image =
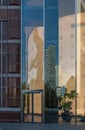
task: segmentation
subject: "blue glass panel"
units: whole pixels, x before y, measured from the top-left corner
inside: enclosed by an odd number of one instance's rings
[[[56,0],[55,1],[53,0],[47,1],[49,0],[45,1],[45,118],[46,122],[57,122],[58,118],[58,112],[57,110],[58,104],[56,91],[58,83],[58,75],[57,77],[58,73],[58,1]]]
[[[44,67],[44,63],[43,65],[44,59],[44,51],[43,53],[44,47],[44,36],[43,19],[43,0],[23,0],[22,3],[22,83],[23,89],[30,90],[44,89],[44,71],[43,73]],[[39,95],[35,94],[34,100],[29,94],[29,99],[26,98],[28,97],[25,97],[26,101],[25,99],[24,110],[24,114],[25,113],[29,115],[33,113],[34,115],[30,121],[29,118],[25,118],[27,116],[24,116],[24,117],[25,122],[36,121],[35,118],[35,113],[41,116],[42,112],[41,109],[42,105],[40,93]],[[29,112],[27,108],[27,107],[26,103],[27,105],[28,100],[29,100]],[[32,117],[30,116],[29,116],[30,118]],[[41,122],[40,119],[39,122]],[[34,102],[34,106],[33,104]],[[31,106],[32,104],[32,108]]]

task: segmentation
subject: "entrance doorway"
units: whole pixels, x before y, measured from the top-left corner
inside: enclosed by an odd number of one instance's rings
[[[23,115],[22,114],[23,117],[23,122],[36,123],[42,123],[43,121],[43,90],[22,90],[22,105],[23,113],[22,111]]]

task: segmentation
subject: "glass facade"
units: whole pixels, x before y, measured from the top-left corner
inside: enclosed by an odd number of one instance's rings
[[[85,52],[84,47],[85,37],[84,39],[85,25],[85,20],[84,16],[85,8],[85,1],[83,0],[79,0],[75,1],[71,0],[69,2],[66,0],[64,2],[61,0],[59,2],[59,40],[59,86],[65,86],[67,90],[66,89],[67,94],[69,94],[73,91],[76,91],[77,93],[77,98],[76,96],[74,100],[72,100],[69,98],[65,101],[67,102],[71,101],[71,110],[70,110],[72,113],[71,119],[71,123],[75,122],[74,121],[74,120],[78,122],[76,123],[82,122],[84,121],[85,113],[85,96],[84,89],[85,89],[84,85],[85,81],[84,72],[84,54]],[[69,8],[65,8],[68,6],[69,6]],[[59,114],[61,114],[60,111]],[[63,9],[62,7],[63,5]]]
[[[58,123],[68,122],[72,124],[76,122],[79,123],[85,121],[85,59],[84,61],[85,56],[85,0],[24,0],[0,0],[0,120],[7,121],[21,120],[25,122],[42,122],[49,123],[47,122],[55,123],[60,122]]]
[[[0,116],[0,120],[20,120],[20,109],[21,105],[20,101],[21,97],[20,79],[21,75],[20,77],[21,70],[20,69],[21,63],[20,56],[21,58],[20,49],[21,51],[20,42],[20,5],[20,0],[0,0]],[[14,113],[16,113],[15,117],[14,115]],[[13,113],[13,116],[10,115],[12,115]]]
[[[44,19],[45,19],[44,28],[44,38],[45,36],[44,41],[45,39],[44,44],[44,69],[45,67],[44,72],[44,84],[45,86],[44,85],[45,99],[45,113],[44,111],[45,115],[45,122],[57,122],[58,120],[58,101],[56,91],[57,91],[58,81],[58,76],[57,78],[58,72],[58,2],[57,0],[53,1],[46,0],[45,3],[45,7],[43,7],[45,12]]]
[[[20,0],[0,0],[0,5],[4,5],[15,6],[19,6],[20,4]]]
[[[21,4],[25,6],[22,6],[22,37],[23,35],[22,44],[22,85],[24,90],[25,88],[28,92],[28,94],[24,95],[23,97],[25,98],[24,105],[24,120],[25,122],[29,122],[29,115],[34,114],[34,119],[33,118],[32,122],[37,122],[39,118],[39,114],[40,115],[42,116],[44,112],[47,113],[46,114],[45,118],[45,122],[48,122],[48,119],[46,118],[50,117],[50,120],[49,120],[51,123],[52,113],[54,117],[55,116],[55,112],[57,116],[58,112],[56,112],[57,105],[56,92],[56,83],[57,85],[56,75],[58,63],[58,38],[57,34],[58,30],[58,19],[57,19],[58,13],[57,2],[53,2],[45,1],[45,4],[43,0],[37,0],[35,3],[35,0],[29,0],[31,1],[25,0]],[[42,90],[44,94],[47,95],[48,96],[43,97],[43,99],[45,102],[45,106],[43,106],[40,94],[36,94],[36,91],[35,92],[33,99],[30,94],[29,95],[30,89],[32,93],[35,90]],[[32,101],[34,101],[34,105],[33,112],[35,113],[32,113]],[[45,107],[45,110],[42,111],[42,107]],[[35,118],[36,117],[35,114],[38,115],[38,118]],[[51,54],[50,54],[52,51],[52,57]],[[44,89],[45,89],[45,93],[44,93]],[[51,67],[52,64],[52,69]],[[46,101],[49,100],[48,102]],[[49,29],[50,27],[50,31]]]
[[[22,89],[31,90],[40,90],[44,89],[44,74],[43,72],[44,68],[43,64],[44,64],[44,44],[44,36],[43,19],[43,0],[23,0],[22,3],[22,37],[23,35],[22,44],[22,85],[24,88]],[[24,109],[24,121],[27,122],[34,121],[32,122],[37,122],[38,120],[41,122],[40,116],[42,115],[41,104],[41,94],[37,94],[37,93],[33,95],[31,94],[27,95],[27,94],[23,97],[25,98]],[[34,108],[33,105],[33,103],[34,104]],[[34,118],[31,117],[34,116]],[[33,102],[34,100],[34,103]]]
[[[23,90],[26,90],[28,92],[23,94],[24,102],[24,117],[28,115],[32,112],[32,116],[36,114],[40,114],[40,107],[43,106],[43,114],[42,112],[44,122],[64,122],[62,121],[73,123],[77,122],[84,121],[85,111],[85,105],[84,84],[85,80],[84,71],[84,39],[85,41],[84,34],[85,36],[84,29],[85,21],[84,17],[85,7],[85,0],[64,0],[66,1],[61,0],[57,1],[58,0],[36,0],[38,1],[32,0],[23,0],[22,3],[22,59],[22,84]],[[36,94],[36,90],[43,90],[43,103],[41,100],[40,96]],[[32,117],[30,122],[36,122],[35,117]],[[29,122],[29,119],[24,118],[24,121]],[[31,107],[34,103],[36,107]],[[29,94],[33,94],[34,93],[33,97]]]
[[[63,109],[59,110],[59,115],[61,115],[67,111],[72,113],[71,117],[75,116],[76,112],[75,107],[75,99],[70,99],[69,96],[66,95],[66,93],[70,95],[71,97],[71,92],[74,91],[76,91],[76,45],[76,36],[75,32],[76,28],[76,16],[75,9],[76,11],[75,5],[75,1],[71,0],[69,2],[66,0],[65,1],[61,0],[59,2],[59,69],[59,89],[61,89],[61,94],[60,92],[59,98],[66,96],[65,101],[62,100],[62,108]],[[75,122],[75,118],[73,118],[72,117],[71,122]],[[60,116],[59,119],[60,122],[62,122],[62,117]],[[64,88],[66,89],[64,93]],[[71,119],[68,116],[69,120]],[[70,109],[71,106],[72,109]],[[59,104],[60,106],[60,101]],[[63,92],[63,96],[62,94]],[[69,105],[70,107],[68,107]]]
[[[85,57],[85,17],[84,19],[85,15],[85,1],[83,0],[78,1],[80,0],[78,0],[77,7],[77,89],[78,93],[77,106],[77,115],[81,115],[81,121],[84,121],[85,113],[85,62],[84,57],[85,59],[84,55]]]

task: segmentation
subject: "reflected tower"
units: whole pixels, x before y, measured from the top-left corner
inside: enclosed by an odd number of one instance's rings
[[[50,88],[55,89],[56,87],[56,46],[55,45],[51,45],[46,49],[45,58],[45,83],[47,84],[48,83]]]

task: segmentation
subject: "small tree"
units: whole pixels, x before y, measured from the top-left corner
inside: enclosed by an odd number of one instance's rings
[[[67,88],[65,93],[64,96],[59,96],[59,106],[61,110],[66,111],[70,111],[71,108],[72,110],[72,102],[73,104],[72,100],[74,100],[77,96],[77,94],[75,90],[73,90],[70,92],[67,91]]]
[[[66,89],[64,96],[59,96],[59,107],[61,111],[62,109],[62,117],[64,121],[69,122],[71,121],[71,116],[72,112],[70,111],[72,108],[73,101],[77,96],[77,94],[75,90],[73,90],[70,92],[66,91],[68,90]]]

